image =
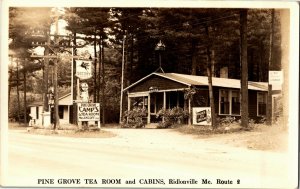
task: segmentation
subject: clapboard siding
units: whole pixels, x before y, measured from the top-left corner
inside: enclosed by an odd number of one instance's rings
[[[172,80],[161,77],[159,77],[155,75],[153,75],[145,80],[130,88],[129,91],[131,93],[136,92],[140,92],[149,91],[149,88],[152,87],[157,87],[159,91],[160,90],[176,89],[187,88],[188,86],[189,85],[185,85],[178,82],[172,81]]]

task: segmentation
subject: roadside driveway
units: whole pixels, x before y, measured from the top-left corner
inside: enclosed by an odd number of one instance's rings
[[[8,146],[9,154],[9,166],[7,178],[7,185],[12,186],[39,186],[36,182],[36,178],[87,178],[135,178],[194,179],[210,179],[214,181],[217,179],[231,179],[235,181],[240,178],[242,185],[229,185],[228,188],[237,187],[272,187],[285,186],[289,182],[288,177],[287,157],[283,154],[270,152],[250,150],[211,142],[188,135],[183,135],[172,130],[168,129],[103,129],[114,133],[118,136],[110,138],[73,138],[30,134],[23,130],[10,130]],[[176,185],[176,187],[189,187],[186,185]],[[126,186],[128,187],[141,186],[140,185]],[[168,187],[174,187],[174,185],[168,185]],[[200,185],[196,187],[208,187]],[[218,185],[210,185],[219,188]],[[163,187],[159,185],[154,187]]]

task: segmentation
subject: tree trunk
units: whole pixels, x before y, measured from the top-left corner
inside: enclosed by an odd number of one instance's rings
[[[215,50],[211,50],[211,76],[214,77],[216,76],[215,71]]]
[[[97,100],[97,89],[98,91],[97,87],[98,89],[97,84],[97,59],[96,44],[97,40],[96,42],[96,32],[95,30],[94,39],[94,46],[93,44],[94,50],[94,59],[95,57],[94,62],[94,87],[93,98],[93,102],[96,102]]]
[[[106,102],[105,87],[105,72],[104,57],[104,50],[103,37],[101,40],[102,46],[102,50],[101,48],[102,54],[102,59],[101,57],[102,61],[102,88],[101,86],[102,94],[102,122],[104,126],[105,124],[105,116]]]
[[[73,100],[77,100],[77,78],[75,77],[76,73],[76,62],[74,58],[73,61],[73,77],[72,75],[73,79]],[[73,118],[72,123],[76,125],[78,125],[77,118],[77,104],[75,103],[73,103],[73,116],[72,116]],[[76,45],[76,32],[74,32],[73,37],[74,35],[73,44]],[[77,51],[75,47],[73,47],[73,55],[75,56],[77,55]]]
[[[190,42],[192,43],[191,50],[191,56],[192,66],[192,70],[191,75],[196,75],[197,73],[197,69],[196,54],[196,45],[194,41]]]
[[[208,84],[209,91],[209,95],[211,111],[211,119],[213,129],[218,127],[216,120],[215,108],[213,92],[212,77],[212,62],[211,53],[209,37],[209,29],[207,25],[206,26],[205,28],[207,40],[206,47],[207,65]]]
[[[43,79],[44,85],[43,92],[44,90],[43,94],[44,92],[43,110],[44,112],[48,112],[49,111],[48,96],[47,97],[48,89],[48,76],[49,70],[48,72],[49,68],[49,58],[45,58],[44,61],[44,72]],[[49,49],[46,45],[45,50],[45,56],[48,56],[49,54]],[[50,45],[50,36],[47,36],[47,44]]]
[[[10,98],[12,85],[11,84],[12,80],[13,76],[12,78],[13,74],[13,72],[11,69],[9,72],[9,79],[8,94],[8,105],[10,105]]]
[[[269,58],[268,70],[269,72],[271,68],[272,70],[272,65],[273,55],[272,50],[273,52],[274,38],[274,9],[272,9],[271,16],[271,26],[270,41]],[[267,117],[266,121],[267,125],[272,125],[272,84],[271,86],[269,82],[268,86],[268,90],[267,105],[267,109],[266,114],[267,112]]]
[[[27,104],[26,100],[27,102],[26,95],[27,91],[26,80],[26,70],[24,65],[23,75],[24,81],[23,86],[24,84],[24,122],[25,126],[27,123]],[[26,62],[25,63],[26,65]]]
[[[97,98],[97,102],[100,102],[100,92],[99,88],[100,90],[101,78],[101,70],[102,60],[103,62],[102,57],[102,49],[101,51],[102,47],[102,37],[100,34],[100,40],[98,46],[99,44],[99,53],[98,58],[99,56],[98,62],[99,60],[98,69],[98,83]]]
[[[18,116],[18,122],[20,125],[20,103],[19,88],[19,61],[17,58],[17,75],[16,73],[17,79],[17,97],[18,109],[17,114],[18,112],[17,118]]]
[[[241,63],[241,124],[244,128],[248,127],[248,74],[247,55],[247,9],[244,9],[240,11],[240,35],[241,39],[240,45],[241,53],[240,57]]]
[[[129,55],[128,51],[129,47],[128,49],[129,45],[128,38],[126,38],[125,41],[126,46],[125,47],[125,67],[124,71],[125,70],[126,86],[129,86],[130,84],[129,78],[130,74],[129,72],[128,57],[129,56],[128,53]]]
[[[133,68],[134,54],[134,46],[133,48],[134,44],[134,38],[132,33],[131,36],[131,48],[130,63],[130,74],[129,81],[131,84],[133,72]]]
[[[59,106],[58,87],[58,56],[54,59],[54,81],[53,86],[54,84],[54,119],[55,117],[54,124],[54,129],[58,128],[59,126],[59,115],[58,110],[59,110],[58,106]],[[56,17],[55,24],[55,30],[56,28],[55,35],[59,35],[58,34],[58,17]],[[59,43],[58,42],[58,38],[55,36],[55,44]]]
[[[259,80],[260,82],[264,81],[263,72],[263,43],[261,39],[260,43],[259,48],[260,46],[260,54],[259,52],[260,56],[259,71]]]
[[[59,112],[58,114],[59,107],[58,109],[59,104],[58,89],[58,82],[57,78],[58,74],[58,59],[56,59],[58,58],[54,59],[54,84],[53,82],[54,86],[54,129],[58,128],[59,126]]]

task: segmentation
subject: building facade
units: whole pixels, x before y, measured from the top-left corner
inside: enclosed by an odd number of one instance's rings
[[[197,107],[210,107],[208,84],[208,80],[207,76],[198,76],[173,73],[152,73],[129,86],[123,91],[127,91],[128,99],[128,110],[138,107],[147,109],[147,123],[154,123],[159,121],[156,115],[160,109],[170,109],[174,107],[179,107],[192,112],[192,109]],[[240,118],[241,113],[240,112],[240,80],[224,78],[217,78],[213,77],[212,81],[213,87],[213,92],[215,108],[215,112],[218,117],[234,116],[235,117]],[[249,105],[248,103],[249,113],[249,118],[256,120],[263,118],[266,114],[266,104],[268,88],[268,84],[263,82],[253,82],[249,81],[248,85]],[[195,91],[192,98],[186,98],[187,92],[191,90]]]

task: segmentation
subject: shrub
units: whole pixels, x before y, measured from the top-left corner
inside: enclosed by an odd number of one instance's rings
[[[183,109],[178,107],[175,107],[171,109],[163,109],[159,110],[159,111],[156,116],[159,117],[164,117],[164,122],[161,122],[158,127],[159,128],[167,128],[177,123],[182,123],[184,119],[189,117],[189,115],[188,111],[184,110]]]
[[[237,121],[235,117],[231,116],[227,116],[224,118],[218,118],[218,122],[219,124],[218,125],[222,126],[226,126],[233,123],[237,123]]]
[[[144,108],[133,108],[133,110],[127,111],[124,112],[123,122],[121,126],[123,127],[130,128],[140,128],[144,126],[146,124],[143,119],[144,118],[147,116],[147,110]]]
[[[266,117],[264,116],[262,117],[258,120],[259,125],[260,124],[265,124],[266,122]]]
[[[24,103],[23,98],[21,95],[20,98],[19,102],[20,102],[19,107],[18,104],[17,96],[16,95],[12,95],[10,101],[10,103],[8,108],[9,112],[8,110],[8,117],[12,120],[21,121],[23,120],[18,120],[18,111],[20,114],[20,119],[24,119],[24,113],[23,115],[24,109]],[[20,107],[20,109],[17,108]]]

